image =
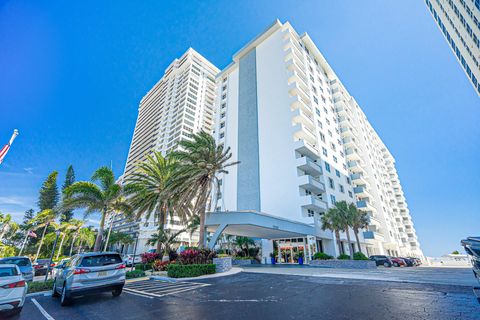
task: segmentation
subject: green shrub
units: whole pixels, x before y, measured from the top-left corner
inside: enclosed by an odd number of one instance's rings
[[[353,256],[354,258],[354,260],[368,260],[368,257],[366,256],[361,252],[355,252]]]
[[[127,279],[143,277],[145,276],[145,272],[142,270],[133,270],[135,271],[130,271],[126,272],[126,277]]]
[[[337,258],[337,259],[342,260],[349,260],[350,258],[350,256],[346,254],[340,254]]]
[[[177,264],[170,264],[168,267],[168,276],[172,278],[176,278],[195,277],[208,274],[215,274],[215,264],[191,264],[187,265]]]
[[[135,270],[144,270],[142,271],[152,270],[153,267],[152,266],[153,263],[138,263],[140,264],[135,264]]]
[[[253,257],[248,257],[250,256],[244,257],[240,256],[236,256],[235,255],[234,260],[255,260],[255,258]]]
[[[314,254],[313,259],[316,260],[326,260],[333,259],[333,257],[325,253],[321,252],[318,252]]]
[[[45,282],[43,281],[33,282],[29,282],[28,285],[28,293],[33,293],[38,292],[51,290],[52,289],[54,280],[52,279],[50,279]]]

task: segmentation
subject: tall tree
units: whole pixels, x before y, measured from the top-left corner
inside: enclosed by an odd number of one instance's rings
[[[57,257],[57,261],[62,251],[62,249],[65,239],[70,233],[78,228],[78,226],[83,224],[83,222],[75,219],[71,219],[70,221],[62,222],[59,227],[59,229],[61,232],[61,239],[58,250]]]
[[[38,206],[41,212],[42,211],[50,209],[54,209],[58,202],[59,194],[57,184],[57,180],[58,172],[54,170],[47,178],[42,185],[39,194]]]
[[[50,209],[46,209],[37,214],[32,224],[35,224],[35,229],[39,229],[43,228],[43,230],[39,246],[38,247],[35,259],[35,261],[37,260],[41,250],[46,233],[47,230],[50,225],[55,225],[56,214],[54,210]]]
[[[26,225],[33,219],[34,215],[34,211],[33,209],[29,209],[25,211],[22,224],[25,225]]]
[[[119,211],[123,212],[129,216],[132,212],[132,208],[123,196],[123,189],[121,185],[115,183],[115,178],[111,169],[105,166],[96,170],[92,176],[92,182],[82,181],[74,183],[65,189],[65,200],[62,206],[68,210],[76,208],[86,208],[85,216],[87,216],[94,212],[99,212],[101,215],[100,225],[98,231],[97,237],[95,242],[94,251],[101,251],[102,247],[102,241],[106,215],[112,212]],[[98,181],[99,185],[93,183]]]
[[[359,252],[362,252],[361,244],[358,236],[360,229],[362,229],[366,228],[369,224],[369,220],[367,212],[359,210],[353,203],[349,203],[351,204],[348,204],[349,224],[352,228],[354,232]]]
[[[212,187],[219,188],[219,180],[218,176],[222,174],[228,174],[227,168],[238,164],[240,162],[229,162],[232,155],[230,151],[230,147],[224,148],[223,144],[217,145],[214,138],[210,134],[203,132],[193,135],[191,141],[184,140],[179,143],[179,151],[174,152],[173,155],[179,162],[178,168],[174,174],[173,182],[169,188],[172,195],[178,195],[180,205],[185,205],[193,203],[193,212],[200,216],[199,247],[205,247],[205,215],[207,208],[207,203],[212,191]]]
[[[340,254],[344,254],[344,251],[342,246],[341,245],[340,232],[343,228],[343,224],[337,210],[334,209],[336,208],[330,208],[328,211],[321,216],[322,230],[330,230],[334,232],[337,244]]]
[[[178,216],[184,221],[188,219],[189,213],[185,210],[175,208],[175,197],[169,193],[168,185],[170,185],[173,174],[176,169],[177,161],[169,156],[165,157],[159,152],[155,152],[152,156],[148,155],[145,162],[138,164],[136,171],[127,178],[127,183],[125,190],[128,196],[130,203],[135,210],[137,219],[144,217],[146,221],[153,215],[154,221],[158,224],[157,239],[164,238],[164,227],[168,216],[173,216],[175,211]],[[161,241],[154,241],[157,245],[157,253],[161,252]]]
[[[62,192],[63,198],[65,193],[65,189],[72,185],[75,181],[75,175],[74,170],[72,165],[70,165],[67,169],[67,170],[64,183],[62,186]],[[73,216],[73,210],[63,210],[60,220],[62,222],[67,222],[71,220]]]

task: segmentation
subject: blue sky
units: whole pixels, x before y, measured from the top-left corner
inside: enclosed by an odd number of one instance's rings
[[[24,210],[36,206],[38,189],[50,171],[58,170],[62,181],[67,165],[73,164],[78,179],[87,179],[98,166],[112,164],[117,175],[122,173],[132,135],[140,99],[162,75],[169,63],[191,46],[220,68],[226,67],[234,53],[276,19],[290,21],[299,33],[308,32],[347,88],[356,99],[397,160],[397,166],[421,245],[427,255],[434,256],[460,249],[459,240],[463,237],[480,233],[478,200],[480,196],[480,99],[474,92],[422,1],[351,1],[227,1],[178,2],[170,1],[84,1],[67,4],[59,1],[0,1],[0,144],[5,144],[15,127],[21,131],[5,161],[0,167],[0,210],[21,219]],[[99,218],[91,216],[92,224]]]

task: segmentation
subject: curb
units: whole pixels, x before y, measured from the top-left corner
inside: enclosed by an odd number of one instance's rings
[[[30,293],[26,294],[26,297],[30,297],[50,295],[52,294],[52,291],[50,290],[46,291],[42,291],[33,293]]]
[[[221,273],[217,273],[209,275],[205,275],[196,277],[180,278],[172,278],[160,276],[152,276],[151,275],[150,280],[157,280],[175,283],[176,282],[195,280],[201,280],[220,277],[232,275],[237,274],[241,272],[243,272],[242,268],[234,267],[233,268],[226,272]]]

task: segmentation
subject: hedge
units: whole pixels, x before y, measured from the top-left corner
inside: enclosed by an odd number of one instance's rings
[[[215,264],[191,264],[187,265],[177,264],[169,264],[167,271],[168,277],[174,278],[195,277],[208,274],[215,274]]]
[[[333,259],[333,257],[325,253],[321,252],[318,252],[314,254],[313,259],[316,260],[326,260]]]
[[[152,264],[154,263],[137,263],[139,264],[135,264],[135,270],[144,270],[142,271],[152,270]]]
[[[353,256],[354,258],[354,260],[369,260],[367,256],[366,256],[361,252],[355,252]]]
[[[145,276],[145,272],[142,270],[133,270],[135,271],[130,271],[126,272],[126,278],[129,279],[133,278],[137,278]]]

